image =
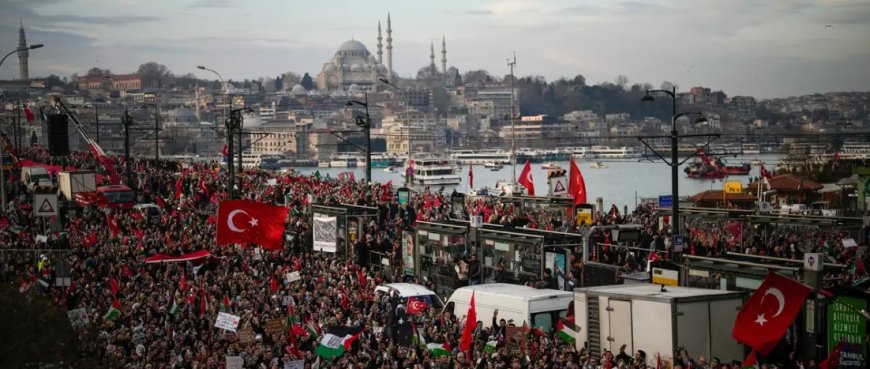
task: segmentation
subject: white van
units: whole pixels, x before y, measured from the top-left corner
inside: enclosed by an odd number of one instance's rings
[[[442,302],[435,292],[421,285],[410,283],[393,283],[380,285],[375,288],[375,292],[381,292],[388,295],[397,295],[402,298],[403,303],[406,303],[408,298],[413,297],[423,301],[431,308],[437,310],[441,310],[443,306]]]
[[[483,322],[485,327],[491,327],[494,310],[498,309],[498,319],[513,320],[514,325],[521,326],[526,322],[532,327],[540,328],[545,332],[552,332],[558,320],[565,317],[569,308],[573,306],[573,292],[548,289],[537,289],[520,285],[501,283],[494,283],[463,287],[455,290],[447,302],[443,311],[448,311],[461,319],[467,313],[472,295],[474,292],[477,320]]]

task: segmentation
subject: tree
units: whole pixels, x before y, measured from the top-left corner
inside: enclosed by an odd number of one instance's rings
[[[624,90],[629,83],[629,78],[623,75],[618,75],[615,80],[615,83],[619,88]]]
[[[572,85],[573,84],[580,87],[586,86],[586,80],[584,76],[580,74],[577,74],[572,81]]]
[[[679,89],[677,88],[679,87],[675,84],[669,81],[663,81],[661,85],[660,89],[665,90]]]
[[[300,82],[300,85],[309,91],[315,89],[315,86],[312,77],[306,72],[302,78]]]
[[[51,89],[55,87],[62,87],[65,83],[59,76],[52,74],[43,79],[45,86],[47,89]]]
[[[166,66],[152,61],[143,64],[139,66],[137,73],[141,75],[143,87],[160,88],[173,77],[171,73]]]
[[[291,71],[288,71],[281,76],[282,82],[282,86],[276,88],[280,89],[289,90],[295,85],[300,83],[302,77],[298,74]]]
[[[87,76],[100,76],[111,75],[111,71],[108,69],[102,69],[97,67],[93,67],[87,71]]]
[[[486,82],[491,82],[492,78],[489,73],[485,70],[472,70],[465,73],[462,78],[465,84],[470,84]]]

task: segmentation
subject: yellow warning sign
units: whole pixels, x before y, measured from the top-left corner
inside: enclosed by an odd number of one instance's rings
[[[731,194],[735,194],[742,193],[742,182],[738,180],[733,180],[735,181],[725,181],[724,184],[724,189],[725,193]]]

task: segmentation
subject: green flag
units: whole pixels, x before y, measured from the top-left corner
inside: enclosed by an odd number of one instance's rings
[[[113,320],[119,316],[121,312],[116,307],[112,306],[103,317],[104,320],[109,321]]]
[[[318,179],[322,178],[321,177],[321,175],[318,169],[314,174],[314,178],[315,177]]]

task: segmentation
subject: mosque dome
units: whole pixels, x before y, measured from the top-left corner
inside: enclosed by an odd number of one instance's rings
[[[337,51],[340,52],[352,51],[369,53],[364,44],[358,41],[354,40],[348,40],[341,45]]]
[[[301,84],[297,84],[293,86],[291,90],[291,94],[296,95],[304,95],[308,92]]]

